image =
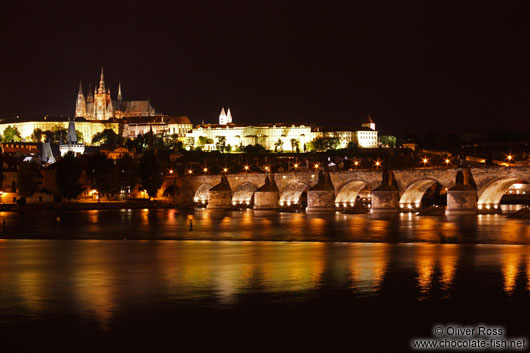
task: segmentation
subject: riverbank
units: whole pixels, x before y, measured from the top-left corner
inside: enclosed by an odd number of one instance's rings
[[[15,212],[36,211],[47,211],[80,210],[95,210],[118,209],[158,209],[177,208],[176,205],[168,202],[160,201],[152,201],[134,200],[136,201],[114,202],[104,202],[82,203],[62,202],[44,203],[20,205],[12,204],[4,204],[0,205],[0,211],[11,211]]]

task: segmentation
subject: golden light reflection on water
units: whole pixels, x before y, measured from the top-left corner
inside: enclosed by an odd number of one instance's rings
[[[416,254],[417,277],[417,281],[419,293],[419,300],[425,299],[428,295],[431,288],[432,281],[432,277],[434,272],[435,258],[434,259],[436,245],[422,243],[417,245]]]
[[[441,271],[441,275],[439,279],[442,290],[448,292],[452,286],[457,266],[458,258],[458,244],[444,244],[440,245],[439,266]]]
[[[521,246],[503,246],[501,253],[501,262],[502,270],[504,281],[504,290],[506,294],[510,295],[514,293],[516,287],[516,283],[519,272],[519,267],[522,259]]]
[[[18,289],[21,300],[22,298],[23,306],[25,307],[34,314],[37,314],[43,311],[45,304],[43,303],[42,296],[46,283],[44,283],[44,279],[42,277],[42,273],[38,271],[27,271],[19,274],[16,279],[18,283]]]
[[[352,289],[353,289],[362,294],[371,294],[380,290],[387,269],[388,259],[388,250],[390,245],[385,243],[375,243],[373,244],[352,244],[351,255],[350,259],[351,259],[350,267],[352,283]]]
[[[171,302],[182,300],[190,301],[215,300],[218,305],[231,307],[244,300],[245,296],[255,294],[287,294],[290,298],[328,288],[343,289],[350,293],[377,296],[382,289],[399,292],[392,277],[409,279],[409,289],[417,290],[419,301],[435,295],[448,299],[454,289],[455,278],[462,278],[462,264],[473,267],[464,269],[464,275],[473,280],[477,272],[481,275],[494,272],[497,276],[488,276],[490,288],[501,289],[508,295],[515,295],[519,288],[527,294],[530,290],[530,268],[528,246],[512,246],[414,243],[410,244],[242,241],[23,241],[9,240],[0,244],[0,313],[5,312],[6,306],[15,303],[27,313],[37,315],[58,309],[53,306],[69,300],[82,316],[93,318],[102,330],[107,331],[122,303],[150,303],[159,299]],[[516,285],[521,276],[526,276],[527,284]],[[432,290],[438,282],[442,293]],[[347,223],[361,223],[357,220],[348,219]],[[468,257],[473,255],[473,261],[465,261]],[[408,285],[400,280],[398,286]]]
[[[175,258],[172,253],[175,248],[175,243],[171,242],[160,244],[159,254],[164,261],[165,277],[173,290],[179,291],[181,295],[192,296],[208,288],[218,294],[221,305],[231,305],[238,295],[246,292],[251,285],[267,292],[312,290],[317,286],[324,270],[324,243],[309,243],[243,242],[205,242],[187,241],[178,243],[179,256]]]
[[[76,299],[79,304],[75,306],[84,312],[94,315],[100,327],[104,331],[108,331],[110,322],[115,306],[115,299],[113,293],[114,286],[113,279],[110,273],[108,260],[112,255],[111,253],[103,254],[97,251],[98,244],[102,242],[93,242],[79,248],[78,260],[82,265],[75,267],[74,282]],[[97,259],[102,255],[106,255],[99,260]]]

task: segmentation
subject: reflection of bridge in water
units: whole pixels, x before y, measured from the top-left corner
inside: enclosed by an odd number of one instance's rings
[[[429,188],[438,185],[445,195],[447,192],[447,211],[452,212],[500,211],[499,205],[502,197],[508,188],[515,183],[530,183],[530,167],[492,167],[480,168],[415,169],[384,171],[378,170],[366,170],[330,172],[331,183],[328,189],[316,186],[323,183],[322,174],[307,172],[276,173],[271,176],[277,189],[276,206],[297,205],[307,202],[307,207],[317,209],[324,203],[331,203],[320,208],[327,210],[354,205],[359,202],[358,196],[363,192],[371,193],[373,211],[382,210],[391,211],[415,209],[421,207],[423,198]],[[207,205],[211,196],[209,190],[221,182],[221,175],[169,177],[164,181],[159,195],[163,195],[167,188],[176,185],[176,202],[183,205],[195,203]],[[231,191],[226,197],[230,197],[232,205],[253,205],[256,195],[260,194],[260,189],[265,183],[268,174],[243,174],[227,175],[226,179]]]

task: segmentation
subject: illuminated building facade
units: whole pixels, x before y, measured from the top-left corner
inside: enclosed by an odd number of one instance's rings
[[[184,116],[178,117],[171,117],[163,115],[164,116],[144,117],[131,117],[120,119],[123,124],[123,137],[134,139],[140,134],[145,134],[151,131],[155,134],[161,134],[168,136],[176,135],[176,137],[186,137],[188,133],[193,127],[188,117]]]
[[[378,133],[376,129],[375,124],[369,114],[365,121],[362,125],[363,128],[355,132],[356,140],[359,146],[363,148],[376,148],[379,146],[378,139]]]
[[[37,128],[43,131],[55,131],[58,129],[64,129],[68,130],[70,121],[69,118],[61,117],[50,117],[46,116],[41,118],[24,118],[8,119],[0,121],[0,132],[3,136],[5,129],[9,126],[16,127],[20,134],[23,141],[32,141],[32,135]],[[106,129],[112,129],[119,135],[122,131],[124,126],[116,121],[89,121],[83,118],[75,118],[75,129],[80,132],[86,144],[90,144],[93,136],[98,133]],[[44,140],[44,135],[41,139]]]
[[[303,146],[312,140],[311,127],[303,125],[272,124],[258,125],[227,125],[203,124],[194,128],[187,135],[187,143],[188,147],[200,147],[206,150],[216,150],[219,142],[223,139],[225,146],[230,146],[232,151],[238,148],[242,148],[251,145],[262,145],[266,150],[285,151],[296,151],[296,146],[303,152]],[[201,137],[205,138],[211,143],[202,144]]]
[[[275,151],[304,152],[308,146],[308,143],[318,138],[338,138],[338,148],[347,148],[350,143],[356,143],[362,148],[375,148],[379,147],[378,138],[378,133],[375,129],[375,124],[369,115],[360,130],[338,129],[327,129],[306,125],[273,124],[243,125],[233,124],[230,109],[225,113],[224,107],[219,117],[219,124],[200,124],[187,133],[186,144],[188,148],[195,148],[199,147],[205,150],[217,150],[221,144],[231,147],[227,150],[234,151],[250,145],[261,145],[267,150]]]
[[[76,100],[75,117],[82,117],[88,120],[106,120],[112,118],[136,117],[141,116],[147,117],[156,115],[155,109],[151,105],[149,100],[127,101],[123,101],[122,96],[121,84],[118,85],[118,92],[116,101],[111,98],[110,88],[106,88],[103,70],[102,68],[99,85],[92,93],[90,86],[86,98],[83,91],[81,82]]]

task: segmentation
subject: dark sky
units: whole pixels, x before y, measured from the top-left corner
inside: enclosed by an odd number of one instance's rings
[[[453,4],[443,1],[404,2],[352,1],[346,5],[327,1],[319,4],[259,1],[176,1],[171,5],[158,5],[152,1],[113,4],[108,2],[70,1],[67,5],[48,2],[3,6],[0,18],[0,116],[72,115],[79,81],[97,83],[101,66],[105,68],[106,80],[115,96],[119,79],[122,83],[124,99],[150,99],[157,110],[172,115],[189,115],[193,123],[216,121],[221,107],[229,105],[236,123],[283,122],[308,122],[330,126],[358,126],[369,111],[381,131],[397,133],[424,133],[433,130],[461,132],[494,129],[529,130],[530,106],[530,22],[525,2],[482,1]]]

